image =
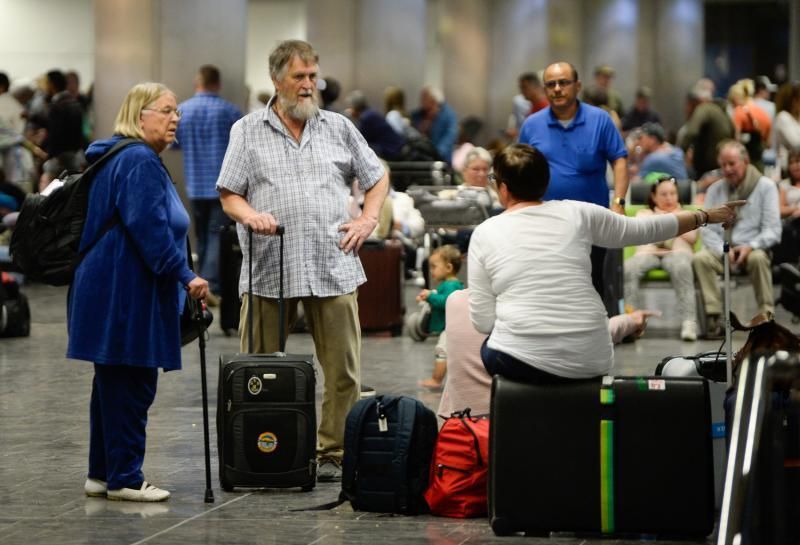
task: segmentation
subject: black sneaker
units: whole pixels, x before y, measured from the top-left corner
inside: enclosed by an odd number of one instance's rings
[[[360,398],[363,399],[376,396],[376,391],[374,388],[362,384],[360,388]]]
[[[342,479],[342,472],[341,461],[333,458],[326,457],[318,459],[317,477],[317,481],[322,482],[340,482]]]

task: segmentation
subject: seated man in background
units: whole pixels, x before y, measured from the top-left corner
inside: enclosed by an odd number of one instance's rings
[[[747,151],[742,144],[734,140],[727,140],[720,143],[718,155],[719,164],[724,177],[709,187],[704,203],[707,209],[732,200],[746,200],[747,204],[738,210],[735,224],[729,232],[731,271],[746,270],[752,282],[759,312],[774,314],[774,302],[771,269],[771,259],[767,250],[779,242],[781,237],[781,226],[777,185],[751,165]],[[721,338],[724,332],[720,318],[723,310],[717,275],[722,273],[723,231],[717,224],[703,227],[701,239],[704,248],[693,257],[693,267],[702,295],[708,317],[707,338]]]
[[[420,108],[411,113],[411,124],[421,133],[431,140],[442,160],[450,164],[452,160],[452,155],[458,134],[458,126],[457,117],[454,111],[446,102],[442,91],[432,86],[427,86],[422,89],[420,96]]]
[[[348,113],[352,120],[363,136],[370,148],[381,158],[388,161],[403,160],[403,148],[406,143],[406,138],[395,131],[382,114],[369,106],[366,96],[360,90],[356,90],[347,95]]]
[[[639,145],[644,156],[640,168],[639,175],[644,179],[648,174],[655,172],[668,174],[676,180],[687,180],[688,176],[684,160],[684,154],[682,150],[666,142],[665,131],[659,123],[646,123],[640,127]]]

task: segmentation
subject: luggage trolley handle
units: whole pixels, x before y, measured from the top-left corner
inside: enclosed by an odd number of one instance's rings
[[[275,234],[279,236],[279,295],[278,299],[279,313],[279,352],[283,353],[285,349],[284,310],[284,238],[285,228],[281,225],[277,225]],[[253,354],[253,305],[254,301],[253,297],[253,237],[254,233],[251,227],[248,227],[248,247],[249,251],[248,262],[248,271],[249,275],[248,286],[248,309],[247,313],[248,329],[248,353]]]

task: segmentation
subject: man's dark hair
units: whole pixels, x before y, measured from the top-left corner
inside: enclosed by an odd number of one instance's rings
[[[497,154],[493,162],[494,175],[497,184],[503,183],[514,198],[526,201],[539,201],[544,195],[548,187],[550,174],[547,160],[541,152],[526,144],[514,144],[505,148]]]
[[[533,72],[527,72],[519,75],[519,83],[525,82],[533,85],[540,86],[541,82],[537,74]]]
[[[664,129],[662,125],[658,123],[654,122],[645,122],[640,128],[641,132],[646,135],[656,138],[659,143],[663,143],[666,139],[666,134]]]
[[[67,82],[66,77],[62,71],[58,70],[52,70],[46,73],[46,78],[55,91],[57,93],[66,90],[67,86]]]
[[[0,72],[0,90],[4,92],[8,91],[8,90],[10,86],[10,81],[6,73],[2,72]]]
[[[330,77],[325,77],[326,87],[319,93],[322,100],[323,108],[327,107],[334,103],[339,98],[341,91],[341,86],[337,79]]]
[[[215,88],[220,86],[221,82],[221,77],[219,69],[213,65],[208,64],[200,67],[198,73],[202,84],[204,88]]]

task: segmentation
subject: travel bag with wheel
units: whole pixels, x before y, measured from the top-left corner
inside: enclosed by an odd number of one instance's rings
[[[405,311],[403,294],[404,280],[404,250],[401,242],[394,240],[377,241],[367,240],[358,252],[367,280],[358,290],[359,321],[362,331],[368,332],[379,331],[389,331],[394,337],[402,333]]]
[[[283,283],[283,227],[279,227],[277,233],[280,238],[279,327],[280,351],[272,354],[254,354],[252,347],[253,332],[252,305],[248,305],[249,348],[247,354],[220,355],[218,384],[217,425],[220,485],[224,490],[229,491],[236,487],[301,488],[306,492],[314,488],[316,480],[316,446],[315,373],[312,355],[285,354]],[[252,294],[252,253],[249,262],[249,293]],[[253,232],[249,231],[249,247],[253,248]]]
[[[242,253],[235,223],[223,227],[220,233],[220,261],[219,265],[220,305],[220,326],[226,336],[236,335],[239,327],[241,302],[240,301],[239,285],[242,260]]]
[[[580,532],[609,535],[641,535],[706,537],[714,528],[713,476],[708,385],[706,380],[656,377],[615,377],[544,385],[526,384],[495,375],[492,387],[488,494],[490,523],[497,536],[521,532],[545,536],[553,531]]]
[[[2,274],[2,285],[0,285],[0,337],[26,337],[30,335],[31,321],[30,306],[26,295],[21,291],[18,283],[14,277],[3,270]]]

